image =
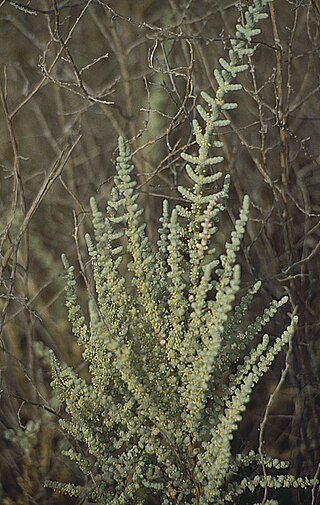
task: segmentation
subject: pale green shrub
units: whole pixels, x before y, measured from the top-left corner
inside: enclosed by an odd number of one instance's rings
[[[282,474],[288,463],[252,452],[246,455],[233,454],[231,442],[241,420],[253,388],[270,367],[294,333],[297,317],[293,317],[285,331],[272,342],[263,329],[287,299],[275,300],[250,324],[244,328],[242,322],[247,317],[251,302],[260,287],[259,281],[236,303],[240,285],[240,270],[235,258],[248,220],[249,199],[245,196],[240,214],[222,255],[215,253],[214,242],[220,212],[224,209],[229,187],[229,175],[214,193],[222,174],[209,170],[224,158],[210,154],[212,148],[222,147],[215,137],[215,128],[228,125],[229,121],[223,118],[223,111],[237,108],[237,103],[225,101],[226,93],[241,90],[241,84],[231,82],[239,73],[247,69],[244,59],[254,51],[249,46],[252,37],[259,33],[256,23],[265,17],[265,0],[256,0],[244,15],[244,24],[237,25],[236,38],[231,40],[229,60],[220,59],[221,69],[214,72],[218,87],[214,98],[202,93],[209,108],[197,107],[205,126],[194,120],[193,125],[197,150],[195,155],[183,154],[187,173],[193,184],[191,188],[178,188],[186,203],[170,209],[168,202],[164,201],[157,247],[149,241],[142,222],[130,150],[120,137],[114,186],[104,214],[98,209],[95,199],[91,200],[94,239],[86,236],[96,290],[89,303],[90,318],[87,323],[76,300],[74,270],[65,257],[67,305],[73,332],[83,349],[83,358],[89,365],[91,379],[88,383],[70,368],[63,366],[53,357],[53,384],[69,415],[60,423],[73,439],[87,448],[82,451],[75,446],[66,453],[79,467],[86,477],[84,486],[51,482],[46,484],[71,495],[79,495],[83,492],[94,502],[111,505],[145,504],[151,496],[158,496],[161,504],[214,504],[235,503],[246,489],[254,493],[258,487],[273,488],[314,485],[313,480]],[[278,470],[270,475],[257,473],[254,477],[240,477],[243,468],[261,465]],[[259,344],[252,346],[256,339],[260,336]],[[277,503],[265,498],[264,503]]]

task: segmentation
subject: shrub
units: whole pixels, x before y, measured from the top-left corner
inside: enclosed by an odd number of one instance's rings
[[[241,90],[241,84],[231,82],[241,72],[247,69],[244,59],[252,54],[251,39],[260,32],[255,23],[265,17],[266,0],[255,0],[237,26],[236,37],[230,41],[229,60],[219,59],[222,69],[213,71],[218,87],[214,98],[201,93],[209,108],[197,107],[204,126],[194,119],[193,126],[197,151],[194,155],[185,153],[181,156],[187,162],[186,171],[193,184],[190,188],[178,187],[185,204],[171,208],[165,200],[157,245],[150,242],[142,222],[130,149],[120,137],[114,186],[104,214],[99,210],[95,200],[91,199],[94,239],[86,235],[95,286],[94,294],[89,293],[89,323],[85,319],[77,302],[74,269],[65,257],[67,305],[73,332],[83,349],[83,358],[89,365],[90,381],[83,379],[69,367],[60,365],[53,355],[53,386],[66,406],[67,417],[60,422],[62,426],[79,444],[66,452],[87,478],[83,485],[47,482],[48,486],[77,497],[83,492],[93,501],[110,505],[144,504],[156,496],[162,504],[214,504],[235,503],[245,490],[314,485],[312,480],[285,475],[279,471],[289,464],[263,455],[261,450],[247,454],[235,454],[231,443],[254,387],[292,336],[298,317],[293,316],[288,326],[279,337],[272,341],[263,329],[287,299],[275,300],[251,323],[244,325],[253,298],[260,288],[260,282],[255,283],[239,300],[240,272],[236,259],[248,217],[249,201],[247,195],[224,253],[219,255],[214,246],[220,213],[224,210],[228,195],[229,179],[213,169],[224,158],[211,155],[212,148],[220,149],[222,143],[215,139],[215,128],[229,125],[229,120],[223,118],[223,111],[237,108],[237,103],[226,101],[226,93]],[[263,472],[249,477],[243,468],[262,465]],[[275,468],[277,472],[267,476],[266,468]],[[263,503],[277,503],[264,495]]]

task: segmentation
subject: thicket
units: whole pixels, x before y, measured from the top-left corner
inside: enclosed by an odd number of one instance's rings
[[[316,126],[319,21],[316,1],[311,5],[257,1],[223,5],[219,2],[167,3],[156,10],[152,1],[137,6],[92,0],[78,5],[54,1],[50,5],[1,1],[3,75],[1,85],[3,124],[1,271],[2,476],[3,503],[89,503],[90,499],[105,503],[252,503],[244,491],[252,491],[259,502],[316,503],[319,462],[318,411],[319,360],[317,303],[319,210],[317,204],[317,143],[311,123]],[[62,306],[63,282],[59,259],[62,250],[80,267],[76,273],[66,259],[68,315],[83,352],[72,338]],[[44,479],[76,483],[52,485],[78,497],[69,498],[43,488]],[[122,134],[116,154],[116,176],[107,171],[117,134]],[[91,199],[91,213],[87,209],[88,196],[93,193],[107,205],[105,216]],[[287,319],[282,304],[287,300],[292,322],[283,334]],[[93,219],[95,240],[83,241]],[[62,405],[49,387],[52,372]],[[48,349],[53,349],[59,360],[50,362]],[[75,281],[84,316],[80,312],[74,289]],[[69,436],[65,439],[57,425],[58,418]],[[79,466],[66,465],[65,452]],[[269,492],[272,488],[291,487],[288,491]],[[267,323],[269,336],[258,337]],[[289,343],[285,363],[282,347]],[[197,105],[201,88],[204,106]],[[12,35],[19,33],[18,41],[12,44]],[[247,237],[241,240],[247,220]],[[296,488],[310,486],[309,492]],[[146,46],[145,61],[140,55]]]

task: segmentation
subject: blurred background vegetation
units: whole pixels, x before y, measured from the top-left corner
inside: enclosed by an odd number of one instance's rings
[[[0,371],[1,375],[0,446],[1,504],[10,505],[86,503],[43,489],[45,478],[77,482],[80,477],[60,453],[69,443],[58,428],[59,408],[51,390],[48,348],[52,348],[61,360],[82,370],[81,352],[66,320],[60,255],[64,251],[73,263],[88,263],[83,234],[90,229],[89,198],[93,194],[103,203],[108,197],[114,173],[115,150],[118,134],[128,138],[134,154],[138,181],[150,236],[156,241],[162,198],[178,199],[177,184],[186,183],[180,153],[187,149],[192,154],[192,121],[201,90],[214,93],[213,70],[229,46],[235,23],[247,5],[247,0],[49,0],[0,0],[0,181],[0,240],[1,254],[0,287]],[[299,313],[299,326],[290,356],[290,373],[274,403],[267,425],[265,445],[271,455],[292,460],[291,473],[314,476],[319,469],[320,357],[319,331],[320,215],[320,61],[320,12],[317,0],[282,0],[269,4],[269,19],[261,23],[262,34],[255,39],[256,53],[249,61],[250,70],[242,76],[243,91],[237,94],[238,110],[230,112],[231,125],[218,134],[223,141],[224,171],[232,176],[231,196],[219,240],[224,243],[245,192],[252,202],[250,219],[240,258],[244,287],[261,278],[265,286],[255,308],[259,309],[286,291],[291,301],[287,311]],[[258,430],[268,397],[278,382],[284,357],[256,390],[235,442],[243,452],[257,447]],[[294,491],[284,503],[317,503],[316,490],[311,494]],[[86,288],[79,275],[79,297],[86,306]],[[286,319],[286,314],[271,331],[275,336]]]

